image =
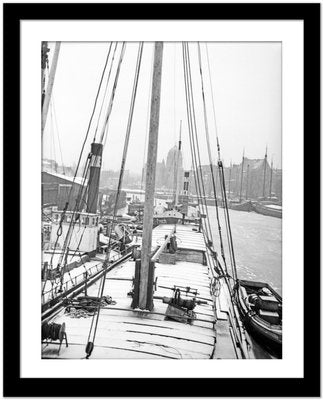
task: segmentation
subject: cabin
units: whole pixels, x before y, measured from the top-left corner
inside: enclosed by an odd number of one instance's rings
[[[54,211],[52,215],[52,223],[50,243],[53,244],[57,242],[56,247],[59,248],[63,248],[64,242],[71,223],[72,221],[74,226],[69,246],[70,251],[78,251],[90,253],[95,253],[98,245],[98,237],[99,231],[97,214],[85,213],[76,213],[68,211],[66,212]],[[56,234],[60,231],[60,235]]]

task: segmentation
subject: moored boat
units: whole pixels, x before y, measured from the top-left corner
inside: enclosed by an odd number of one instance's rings
[[[278,205],[274,204],[263,204],[260,202],[252,202],[252,207],[255,212],[265,215],[278,218],[282,218],[282,207]]]
[[[252,204],[250,200],[246,200],[248,201],[236,202],[230,202],[229,204],[229,208],[233,210],[241,211],[245,211],[249,212],[252,211]]]
[[[243,319],[243,322],[249,332],[262,344],[279,356],[282,354],[282,298],[268,283],[243,280],[238,280],[236,284],[236,298],[239,309]]]

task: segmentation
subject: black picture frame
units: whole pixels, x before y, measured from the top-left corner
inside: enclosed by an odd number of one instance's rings
[[[174,396],[187,397],[234,397],[247,396],[251,397],[274,396],[305,397],[320,396],[320,258],[319,254],[320,236],[319,224],[320,204],[320,20],[320,4],[301,3],[223,4],[216,3],[198,4],[133,4],[94,4],[4,3],[3,8],[4,94],[3,187],[4,199],[3,206],[4,218],[3,241],[4,256],[3,261],[4,324],[3,341],[3,393],[5,397],[41,396],[46,397],[120,397],[155,397]],[[31,19],[37,20],[56,19],[80,19],[91,20],[102,19],[105,14],[118,19],[203,19],[236,20],[304,20],[304,133],[304,176],[312,178],[304,180],[304,193],[295,193],[304,197],[304,250],[305,254],[304,265],[304,378],[217,378],[175,379],[155,378],[133,379],[116,378],[106,379],[20,378],[20,301],[20,265],[19,260],[22,255],[18,250],[22,239],[18,228],[20,221],[20,165],[19,154],[20,130],[20,21]],[[303,328],[295,320],[295,330]]]

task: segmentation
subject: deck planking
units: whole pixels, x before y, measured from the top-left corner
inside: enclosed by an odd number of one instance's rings
[[[154,299],[154,308],[152,312],[136,311],[131,309],[131,297],[127,296],[132,287],[132,282],[136,262],[128,260],[122,265],[107,273],[105,287],[103,295],[112,297],[116,304],[101,308],[94,349],[91,358],[197,358],[212,358],[216,353],[216,358],[233,358],[234,352],[227,319],[227,308],[223,292],[216,300],[211,293],[211,279],[208,266],[199,263],[186,261],[177,261],[175,265],[155,263],[155,277],[157,277],[157,289],[153,296],[172,297],[174,293],[173,289],[174,285],[197,289],[198,293],[197,298],[205,298],[206,304],[197,305],[194,310],[197,318],[190,323],[182,323],[169,319],[165,319],[165,313],[168,305],[164,303],[159,299]],[[69,348],[62,344],[59,356],[57,354],[57,345],[51,344],[42,350],[42,358],[84,358],[87,339],[92,318],[73,318],[68,314],[61,312],[53,321],[57,323],[65,322]],[[203,234],[192,230],[192,227],[178,225],[176,231],[176,236],[178,240],[178,249],[185,248],[192,250],[206,251]],[[165,237],[173,229],[172,225],[161,225],[153,230],[152,247],[156,248]],[[88,296],[98,296],[99,281],[88,288]],[[219,340],[222,347],[221,351],[213,351],[219,347]],[[186,298],[185,288],[180,297]],[[188,293],[188,298],[192,298],[192,293]],[[159,287],[166,286],[170,289]],[[221,320],[215,324],[217,319]]]

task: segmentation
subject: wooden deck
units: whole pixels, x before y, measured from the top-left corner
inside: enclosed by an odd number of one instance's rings
[[[198,293],[197,298],[207,303],[195,306],[196,319],[191,323],[184,323],[164,318],[168,304],[163,303],[161,299],[154,299],[154,308],[152,312],[130,309],[132,298],[126,295],[132,290],[132,280],[134,276],[135,262],[130,260],[107,273],[104,294],[111,297],[117,304],[105,306],[101,310],[94,346],[91,358],[112,358],[116,359],[127,358],[199,359],[208,358],[237,358],[232,340],[228,318],[228,312],[224,290],[220,292],[220,296],[215,300],[211,293],[211,280],[210,267],[197,262],[179,261],[174,264],[155,263],[155,277],[157,277],[157,289],[154,293],[155,297],[172,297],[174,285],[196,289]],[[65,322],[68,341],[68,348],[63,341],[59,354],[57,344],[42,344],[42,358],[60,358],[73,359],[86,357],[85,349],[92,320],[92,316],[76,318],[62,311],[51,322],[60,323]],[[178,243],[178,250],[187,249],[205,252],[206,248],[204,243],[203,234],[198,232],[195,226],[189,225],[179,225],[176,229],[176,235]],[[166,236],[172,229],[173,225],[161,225],[153,230],[152,248],[160,246]],[[88,296],[98,296],[99,280],[88,289]],[[192,298],[192,293],[188,293],[188,297]]]

